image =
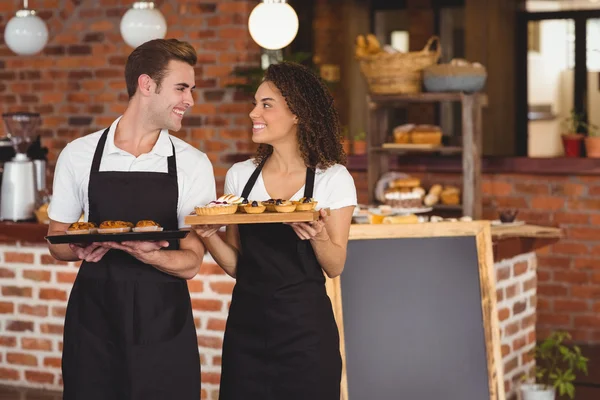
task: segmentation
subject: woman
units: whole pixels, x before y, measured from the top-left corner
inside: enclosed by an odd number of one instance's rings
[[[215,233],[219,226],[194,226],[197,232],[216,261],[229,275],[237,279],[225,332],[220,393],[220,400],[272,399],[340,400],[341,362],[338,333],[330,301],[326,293],[323,271],[330,277],[337,277],[343,271],[352,212],[357,202],[353,179],[344,166],[345,155],[342,149],[338,116],[333,104],[333,98],[319,78],[300,64],[280,63],[269,67],[255,97],[255,106],[250,115],[253,125],[253,141],[260,144],[255,158],[232,166],[226,175],[225,193],[235,194],[251,201],[263,201],[271,198],[297,200],[303,197],[315,199],[321,209],[320,220],[310,223],[229,225],[225,242]],[[330,208],[330,216],[323,211]]]

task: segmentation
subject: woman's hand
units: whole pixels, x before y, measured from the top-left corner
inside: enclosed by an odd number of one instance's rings
[[[329,240],[329,236],[325,225],[328,218],[327,213],[325,209],[320,209],[320,216],[319,220],[315,221],[296,223],[288,223],[292,228],[300,239],[304,240],[325,241]]]
[[[208,238],[210,237],[220,230],[224,225],[193,225],[192,228],[200,238]]]

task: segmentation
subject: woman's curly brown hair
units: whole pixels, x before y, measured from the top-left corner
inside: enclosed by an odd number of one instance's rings
[[[334,105],[333,97],[320,77],[303,65],[290,62],[283,62],[270,65],[266,71],[264,81],[273,83],[281,93],[292,113],[298,117],[297,135],[301,154],[307,167],[325,169],[337,163],[346,164],[346,155],[341,144],[342,138],[338,113]],[[272,145],[260,144],[253,162],[258,165],[273,153]]]

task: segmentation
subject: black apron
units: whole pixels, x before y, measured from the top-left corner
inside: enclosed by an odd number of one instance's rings
[[[324,275],[309,241],[300,240],[291,227],[283,224],[249,224],[239,226],[241,253],[237,266],[237,280],[234,289],[224,336],[220,400],[340,400],[341,360],[339,349],[339,336],[330,300],[326,292]],[[248,197],[263,167],[264,161],[254,172],[243,190],[242,197]],[[304,196],[313,197],[314,171],[308,168]]]
[[[71,292],[66,313],[62,364],[64,387],[64,400],[198,400],[200,396],[200,364],[196,333],[186,280],[166,274],[120,250],[110,250],[98,263],[83,262]],[[89,220],[98,224],[105,220],[121,220],[135,222],[144,219],[152,219],[168,230],[178,229],[177,207],[178,201],[178,188],[175,149],[168,159],[168,173],[98,171],[108,133],[108,128],[101,137],[94,154],[89,182]],[[177,241],[170,243],[169,249],[178,249]]]

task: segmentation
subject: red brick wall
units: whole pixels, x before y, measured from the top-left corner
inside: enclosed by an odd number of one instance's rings
[[[484,218],[497,219],[497,209],[514,208],[519,210],[518,218],[533,224],[562,227],[564,238],[555,244],[538,251],[538,318],[537,325],[538,337],[544,337],[552,330],[568,330],[576,341],[590,343],[600,343],[600,248],[600,179],[596,177],[570,176],[545,176],[521,174],[484,175],[482,188],[484,192]],[[435,183],[460,184],[460,176],[453,174],[430,174],[421,176],[425,187]],[[358,172],[353,174],[359,191],[359,202],[367,203],[366,173]]]
[[[16,56],[6,47],[2,36],[7,22],[22,5],[22,0],[1,0],[0,5],[0,112],[17,111],[41,112],[43,120],[42,132],[44,145],[50,147],[50,161],[51,167],[62,148],[73,139],[107,126],[125,109],[127,100],[124,79],[124,67],[127,55],[132,51],[123,41],[119,32],[120,18],[133,2],[128,0],[100,0],[80,2],[69,0],[53,0],[35,1],[29,3],[47,23],[50,33],[49,43],[42,54],[28,57]],[[235,66],[259,64],[259,49],[247,33],[247,19],[257,0],[224,0],[202,1],[171,0],[155,2],[168,22],[167,37],[188,41],[196,48],[199,58],[196,70],[196,104],[184,121],[184,128],[177,135],[207,153],[215,165],[215,173],[221,182],[229,165],[223,161],[226,154],[244,150],[249,143],[250,132],[248,114],[251,102],[225,86],[233,81],[229,74]],[[3,125],[0,134],[4,133]]]

